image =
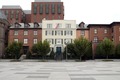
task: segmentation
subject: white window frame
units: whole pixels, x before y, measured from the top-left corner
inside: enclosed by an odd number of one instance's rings
[[[104,30],[105,35],[108,31],[107,29],[104,29]]]
[[[62,43],[61,39],[56,39],[56,44],[62,44]]]
[[[81,30],[81,36],[84,36],[85,35],[85,31],[83,30]]]
[[[14,39],[14,41],[18,43],[18,39]]]
[[[28,44],[28,39],[24,39],[24,44]]]
[[[34,35],[37,35],[38,33],[36,29],[34,32]]]
[[[71,31],[68,31],[67,29],[66,34],[67,36],[71,36]]]
[[[35,39],[33,41],[34,44],[37,44],[37,41],[39,40]]]
[[[98,42],[98,37],[94,37],[94,42]]]
[[[71,28],[71,24],[66,24],[66,28]]]
[[[28,30],[24,30],[24,35],[28,35]]]
[[[18,35],[18,30],[15,30],[14,33],[14,35]]]
[[[52,28],[52,24],[47,24],[47,28]]]
[[[97,29],[94,29],[94,33],[97,34],[98,33]]]

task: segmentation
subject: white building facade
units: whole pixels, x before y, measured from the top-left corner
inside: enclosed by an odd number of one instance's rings
[[[50,42],[50,46],[51,48],[54,52],[59,54],[64,52],[64,51],[66,44],[71,43],[73,42],[76,37],[76,21],[74,20],[43,20],[42,23],[42,41],[46,40]]]

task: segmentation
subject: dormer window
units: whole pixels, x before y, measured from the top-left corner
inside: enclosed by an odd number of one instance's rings
[[[19,28],[19,24],[15,23],[15,28]]]
[[[15,24],[14,22],[15,28],[19,28],[21,25],[20,24],[16,22]]]
[[[84,22],[81,22],[79,25],[80,28],[84,28],[85,24]]]
[[[26,23],[24,23],[24,28],[28,28],[30,25]]]
[[[34,28],[38,28],[39,26],[39,25],[36,21],[34,24]]]

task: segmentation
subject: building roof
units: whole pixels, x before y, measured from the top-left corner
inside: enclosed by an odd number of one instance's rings
[[[61,0],[35,0],[35,2],[61,2]]]
[[[100,27],[105,26],[110,26],[110,24],[90,24],[86,27],[91,27],[96,26],[94,27],[98,26],[102,26]]]
[[[5,15],[5,13],[4,15],[2,11],[0,11],[0,19],[6,19],[7,21],[7,17]]]
[[[84,24],[84,28],[81,28],[81,29],[88,29],[87,25],[88,27],[88,24]],[[80,26],[78,25],[80,24],[76,24],[76,28],[79,29],[80,29]]]
[[[4,5],[3,4],[2,9],[23,9],[18,5]]]
[[[27,14],[31,14],[31,10],[24,10],[24,13]]]
[[[120,22],[112,22],[110,25],[112,26],[119,25],[120,25]]]
[[[28,28],[34,28],[34,23],[26,23],[29,24],[29,27]],[[19,27],[20,30],[21,28],[26,28],[24,27],[25,24],[24,23],[17,23],[22,26]],[[42,28],[42,23],[38,23],[39,25],[37,28]],[[10,28],[12,29],[15,28],[15,25],[12,25]],[[18,28],[17,29],[18,29]]]

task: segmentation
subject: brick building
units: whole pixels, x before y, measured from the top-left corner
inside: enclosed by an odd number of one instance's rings
[[[24,10],[25,16],[25,23],[31,23],[31,10]]]
[[[42,28],[41,30],[42,26],[41,23],[16,23],[12,26],[11,26],[9,30],[10,30],[9,33],[8,37],[9,35],[9,43],[14,42],[12,41],[21,42],[23,43],[23,51],[25,55],[30,49],[31,49],[32,45],[37,43],[38,41],[42,41]]]
[[[36,22],[41,23],[43,18],[46,18],[48,20],[63,20],[64,18],[64,9],[63,2],[60,1],[62,0],[35,0],[35,2],[32,2],[31,11],[31,22]]]
[[[16,22],[20,23],[25,22],[25,15],[22,9],[19,5],[13,5],[11,6],[7,5],[3,5],[1,9],[2,12],[6,15],[7,19],[10,24],[14,24]]]
[[[115,45],[120,44],[120,22],[114,22],[110,24],[111,26],[112,32],[111,33],[112,39]]]
[[[83,22],[82,21],[79,25],[75,25],[77,26],[76,33],[76,38],[80,38],[81,36],[84,37],[89,40],[89,28],[87,28],[87,24],[86,24]]]
[[[112,40],[115,46],[118,44],[120,44],[120,22],[114,22],[110,24],[90,24],[88,25],[89,31],[89,39],[92,43],[93,54],[95,54],[96,47],[98,44],[99,43],[105,39],[103,38],[107,38],[111,40],[111,42]]]
[[[2,12],[1,10],[0,13],[0,58],[3,57],[4,57],[4,52],[6,45],[7,47],[8,41],[8,27],[10,26],[8,21],[7,21],[6,17]]]

